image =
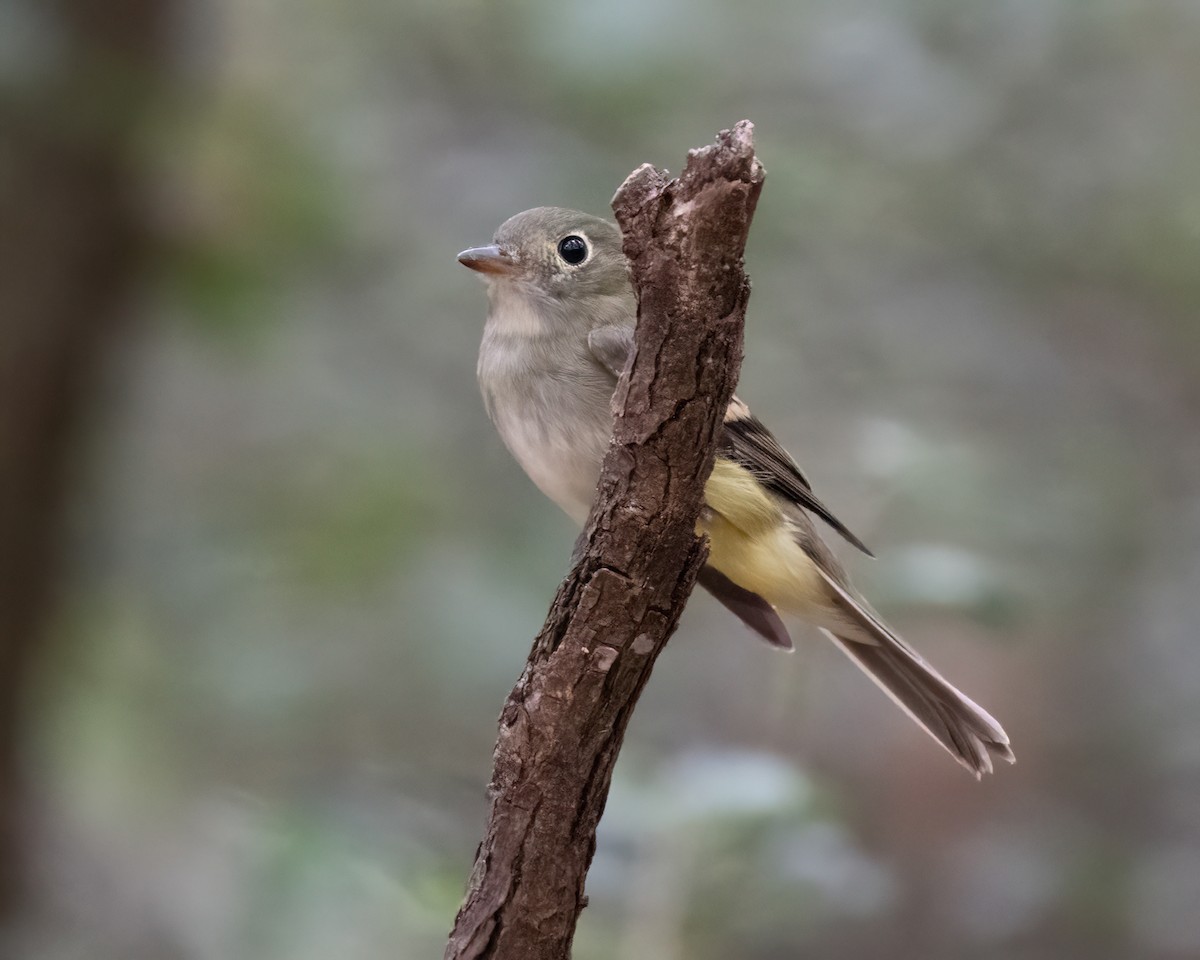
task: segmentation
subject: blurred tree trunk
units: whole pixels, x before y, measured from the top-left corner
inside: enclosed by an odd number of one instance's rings
[[[59,535],[75,440],[88,408],[89,387],[119,331],[124,302],[145,250],[138,201],[137,137],[153,95],[161,89],[168,0],[29,0],[6,14],[2,27],[39,41],[15,71],[9,70],[0,101],[0,388],[0,921],[13,914],[27,886],[28,791],[23,769],[23,720],[29,705],[29,682],[52,614],[55,583],[60,566]]]
[[[568,957],[578,917],[585,904],[584,883],[595,848],[595,835],[627,724],[655,661],[675,627],[708,552],[694,533],[722,419],[737,381],[742,354],[742,329],[749,290],[741,259],[764,174],[754,154],[749,122],[719,135],[717,144],[691,152],[680,180],[670,182],[648,165],[632,173],[613,200],[639,301],[635,354],[613,398],[617,416],[578,562],[562,586],[501,716],[491,784],[489,821],[445,954],[446,960],[564,960]]]

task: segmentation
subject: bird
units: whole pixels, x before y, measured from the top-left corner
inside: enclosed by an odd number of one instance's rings
[[[535,485],[581,527],[588,515],[613,429],[611,398],[633,348],[638,305],[617,224],[585,213],[558,207],[536,207],[509,218],[496,231],[491,244],[462,250],[456,259],[486,280],[488,307],[476,368],[486,411],[507,448]],[[697,581],[752,631],[777,648],[795,647],[781,614],[792,615],[817,627],[911,718],[977,779],[993,771],[993,759],[1015,762],[1008,735],[988,712],[951,684],[873,610],[819,534],[815,520],[823,523],[859,550],[872,555],[863,542],[816,496],[806,475],[749,407],[735,394],[725,414],[696,532],[710,538],[709,558]]]

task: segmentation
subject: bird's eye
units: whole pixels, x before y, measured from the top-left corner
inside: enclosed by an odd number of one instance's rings
[[[580,264],[588,257],[588,246],[586,241],[578,235],[570,235],[560,240],[557,247],[560,257],[569,264],[574,265]]]

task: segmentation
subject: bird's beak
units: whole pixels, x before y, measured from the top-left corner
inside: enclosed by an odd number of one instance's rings
[[[512,258],[497,245],[493,245],[471,248],[461,251],[457,256],[458,262],[471,269],[486,274],[504,275],[512,273],[516,267]]]

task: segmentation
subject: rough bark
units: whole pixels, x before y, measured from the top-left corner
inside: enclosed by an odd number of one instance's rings
[[[744,314],[749,291],[741,259],[764,174],[753,152],[752,125],[744,121],[706,148],[692,151],[678,181],[646,164],[630,175],[613,199],[640,304],[635,355],[614,396],[614,439],[606,458],[577,563],[561,587],[500,718],[486,830],[445,955],[446,960],[563,960],[568,957],[577,919],[586,902],[584,884],[614,765],[630,717],[655,661],[675,627],[708,552],[694,533],[704,486],[713,463],[715,436],[740,371]]]
[[[23,723],[34,662],[46,630],[59,558],[58,538],[72,442],[87,408],[88,388],[116,332],[127,285],[135,273],[142,245],[134,194],[136,133],[152,92],[162,86],[157,71],[165,33],[166,0],[122,0],[100,5],[83,0],[61,0],[34,8],[43,26],[52,33],[54,55],[26,78],[10,78],[0,95],[0,322],[0,922],[15,911],[25,884],[28,792],[22,764]]]

